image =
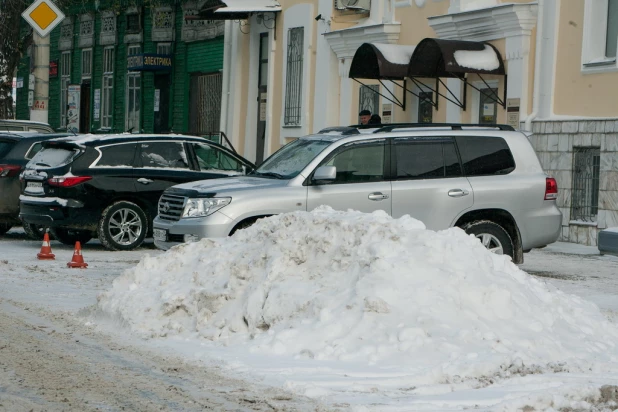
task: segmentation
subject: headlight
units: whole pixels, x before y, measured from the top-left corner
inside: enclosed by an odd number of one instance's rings
[[[232,198],[200,198],[198,199],[188,199],[184,209],[182,217],[187,218],[202,217],[207,216],[222,208],[226,206],[231,202]]]

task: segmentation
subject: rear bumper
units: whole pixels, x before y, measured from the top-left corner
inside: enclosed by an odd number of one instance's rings
[[[96,230],[101,212],[100,210],[85,209],[82,202],[68,199],[43,198],[35,200],[25,200],[23,196],[20,205],[20,209],[19,216],[24,223],[43,225],[51,227],[58,227],[74,229],[81,229]]]
[[[557,241],[561,232],[562,218],[562,214],[554,202],[547,201],[547,205],[543,209],[535,210],[526,216],[522,217],[520,221],[525,222],[520,227],[522,238],[522,248],[525,250],[542,247]]]
[[[16,177],[6,178],[0,178],[0,221],[13,221],[18,222],[19,209],[20,209],[19,201],[20,187],[19,181]]]

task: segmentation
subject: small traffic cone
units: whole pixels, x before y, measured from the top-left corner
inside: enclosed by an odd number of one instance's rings
[[[37,254],[37,258],[40,260],[55,260],[55,256],[52,252],[48,233],[46,232],[44,235],[44,237],[41,249],[39,253]]]
[[[77,241],[75,245],[75,248],[73,256],[71,262],[68,262],[67,265],[70,268],[87,268],[88,264],[84,262],[83,257],[81,251],[81,245],[79,241]]]

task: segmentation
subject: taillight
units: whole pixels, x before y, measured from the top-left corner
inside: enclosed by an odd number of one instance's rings
[[[71,176],[69,177],[55,177],[48,179],[48,183],[52,186],[63,187],[71,187],[82,183],[88,181],[93,178],[89,176]]]
[[[556,180],[554,178],[548,177],[546,180],[545,200],[556,200],[558,196],[558,188]]]
[[[3,177],[12,177],[16,176],[20,173],[21,169],[21,166],[17,165],[9,165],[3,164],[1,165],[0,166],[0,178]]]

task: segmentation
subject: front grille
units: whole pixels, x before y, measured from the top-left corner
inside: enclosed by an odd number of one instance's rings
[[[178,221],[182,214],[186,200],[186,198],[181,196],[165,195],[165,194],[160,197],[158,208],[158,213],[160,218],[166,220],[174,221]]]

